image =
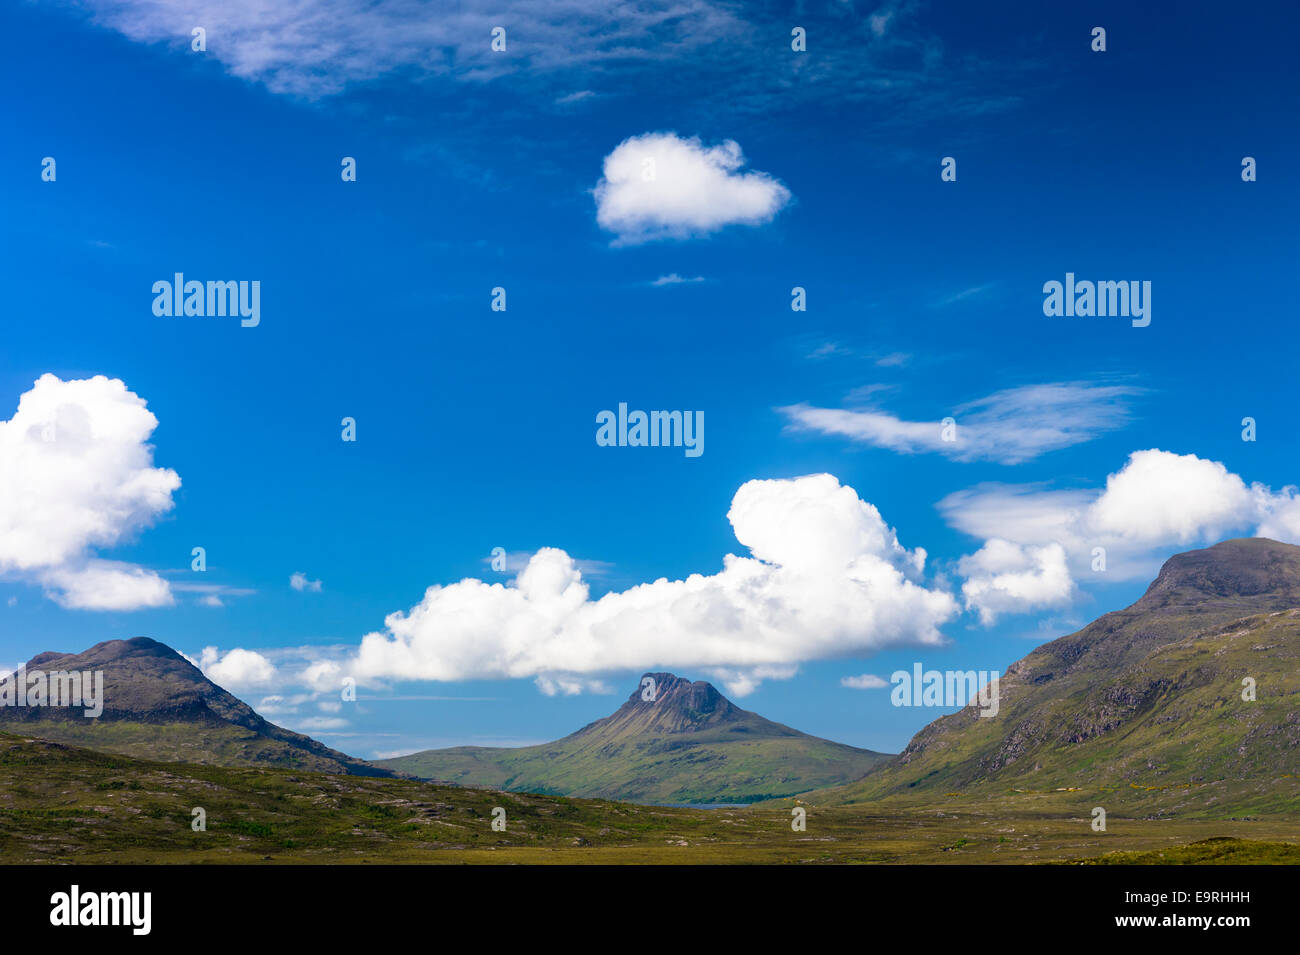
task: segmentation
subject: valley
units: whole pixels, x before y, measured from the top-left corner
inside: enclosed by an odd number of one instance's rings
[[[899,756],[889,756],[814,737],[736,706],[708,683],[651,671],[616,711],[553,743],[514,749],[459,747],[367,763],[266,721],[169,647],[148,638],[108,641],[79,654],[39,653],[26,668],[103,674],[102,717],[58,707],[0,707],[0,862],[226,863],[834,863],[1005,864],[1082,862],[1226,864],[1300,862],[1300,548],[1262,539],[1240,539],[1173,556],[1139,601],[1032,651],[999,678],[996,710],[976,700],[922,728]]]
[[[114,864],[503,864],[1008,864],[1105,861],[1110,853],[1134,853],[1168,862],[1300,862],[1300,822],[1279,813],[1216,818],[1211,814],[1176,815],[1189,799],[1181,792],[1029,792],[983,797],[954,794],[927,805],[888,800],[869,806],[807,805],[807,831],[791,831],[791,800],[727,809],[668,808],[437,785],[420,781],[319,773],[151,762],[81,750],[17,735],[0,734],[0,862]],[[1107,833],[1092,832],[1088,810],[1101,798],[1112,807]],[[1237,800],[1241,784],[1224,784],[1196,796]],[[492,831],[491,818],[496,807],[505,809],[506,831]],[[194,807],[206,812],[206,831],[192,829]],[[1289,800],[1300,783],[1288,779]]]

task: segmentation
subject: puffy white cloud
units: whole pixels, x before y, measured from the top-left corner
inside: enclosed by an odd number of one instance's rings
[[[758,560],[815,574],[841,574],[866,554],[904,568],[910,574],[919,574],[924,568],[926,553],[921,547],[908,552],[874,506],[861,500],[851,487],[841,485],[832,475],[824,474],[793,480],[750,480],[734,496],[728,516],[737,538]]]
[[[1094,545],[1126,553],[1215,541],[1233,533],[1254,532],[1291,540],[1296,535],[1289,522],[1296,512],[1294,487],[1275,492],[1260,483],[1249,486],[1219,462],[1150,448],[1132,453],[1122,469],[1108,476],[1104,490],[1053,490],[1040,485],[983,485],[949,495],[938,504],[950,525],[976,536],[999,537],[1025,544],[1061,543],[1072,556],[1087,563]]]
[[[51,590],[51,597],[62,606],[71,609],[120,611],[172,605],[173,600],[168,583],[153,572],[130,564],[95,559],[75,568],[61,567],[54,568],[43,574],[42,580]]]
[[[298,672],[297,677],[301,683],[317,692],[338,692],[346,675],[342,664],[335,660],[318,660],[305,666]]]
[[[977,610],[983,623],[991,625],[1000,613],[1017,613],[1069,604],[1075,593],[1075,586],[1067,564],[1065,550],[1058,542],[1038,547],[1026,547],[1003,539],[992,539],[978,551],[959,560],[958,571],[966,579],[961,588],[967,609]]]
[[[616,234],[618,243],[627,244],[667,238],[679,239],[710,234],[732,224],[757,225],[770,221],[790,200],[790,191],[772,176],[756,171],[741,172],[745,162],[740,146],[731,139],[707,148],[699,138],[685,139],[673,133],[661,132],[630,137],[617,146],[604,160],[603,177],[594,189],[599,227]]]
[[[46,373],[21,397],[15,415],[0,424],[0,574],[43,583],[61,605],[79,609],[119,610],[166,605],[173,601],[168,583],[150,570],[96,558],[94,550],[122,543],[173,507],[172,493],[180,486],[180,477],[172,470],[153,467],[150,437],[158,423],[143,399],[128,390],[122,381],[103,377],[66,381]]]
[[[1084,515],[1084,526],[1090,534],[1121,539],[1182,544],[1220,537],[1232,530],[1250,525],[1256,518],[1257,501],[1240,477],[1227,471],[1225,465],[1189,454],[1179,455],[1157,450],[1133,452],[1123,470],[1108,477],[1105,490]]]
[[[1275,491],[1260,483],[1248,484],[1222,464],[1193,455],[1150,449],[1133,452],[1120,470],[1108,476],[1103,490],[1055,490],[1039,485],[983,485],[949,495],[938,504],[950,526],[988,540],[978,553],[962,559],[957,568],[968,579],[962,589],[968,608],[978,609],[987,622],[1000,613],[1055,606],[1067,601],[1073,589],[1070,576],[1086,574],[1097,580],[1121,580],[1150,577],[1172,549],[1206,545],[1234,535],[1251,534],[1300,544],[1300,499],[1294,486]],[[1098,547],[1105,554],[1104,576],[1092,565],[1099,560]]]
[[[661,579],[592,600],[579,567],[564,550],[539,549],[511,586],[472,579],[429,588],[419,605],[387,617],[385,631],[365,635],[354,658],[343,662],[325,661],[310,669],[312,685],[335,688],[345,672],[365,681],[392,679],[454,680],[532,677],[545,693],[585,689],[597,673],[662,668],[702,670],[722,681],[734,696],[752,691],[762,679],[790,677],[800,662],[870,652],[892,645],[935,645],[943,642],[939,627],[959,611],[953,596],[920,583],[926,553],[904,548],[875,508],[827,473],[789,480],[749,481],[736,492],[728,516],[738,540],[753,556],[725,555],[720,572],[673,581]]]
[[[952,417],[956,424],[954,429],[945,429],[941,418],[930,421],[908,421],[873,407],[855,408],[824,408],[802,403],[777,409],[789,419],[789,428],[840,437],[902,453],[938,452],[962,461],[985,460],[1014,464],[1035,458],[1047,452],[1076,445],[1123,426],[1129,420],[1128,399],[1139,392],[1128,386],[1065,382],[1017,387],[957,406],[942,418]]]
[[[1300,493],[1295,486],[1288,486],[1276,493],[1258,484],[1254,484],[1251,489],[1260,523],[1256,530],[1256,535],[1285,542],[1300,543]]]
[[[275,683],[279,677],[276,667],[261,653],[240,648],[235,648],[222,655],[215,646],[204,647],[198,661],[191,660],[211,680],[229,691],[236,692],[267,687]],[[280,701],[280,697],[269,697],[266,699]]]

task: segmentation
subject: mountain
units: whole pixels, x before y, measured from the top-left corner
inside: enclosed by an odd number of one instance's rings
[[[103,673],[103,712],[98,718],[87,718],[82,708],[0,705],[0,729],[110,753],[118,753],[139,758],[231,766],[262,765],[332,773],[388,776],[393,774],[329,748],[311,738],[274,725],[214,683],[175,650],[150,638],[105,641],[80,654],[40,653],[26,664],[26,671]],[[13,681],[0,681],[0,691]]]
[[[967,788],[995,791],[1113,787],[1127,791],[1194,787],[1227,780],[1258,795],[1268,790],[1295,807],[1294,775],[1300,774],[1300,547],[1259,538],[1231,540],[1169,558],[1143,596],[1127,609],[1106,614],[1078,632],[1043,645],[1010,667],[1001,679],[998,716],[979,718],[972,707],[936,720],[920,731],[901,754],[859,782],[808,797],[826,803],[855,803],[893,796],[923,798]],[[1243,679],[1254,679],[1256,700],[1243,700]]]
[[[887,756],[807,735],[735,706],[707,682],[692,682],[669,673],[647,673],[627,701],[614,713],[556,742],[520,748],[461,747],[426,751],[375,763],[425,779],[508,790],[665,804],[744,803],[798,793],[857,778]],[[655,699],[641,699],[645,678],[655,679]]]

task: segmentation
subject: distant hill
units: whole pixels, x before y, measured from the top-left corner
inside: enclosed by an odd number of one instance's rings
[[[518,748],[462,747],[432,750],[376,762],[381,766],[427,779],[515,791],[669,804],[742,803],[794,794],[857,778],[888,756],[811,736],[735,706],[707,682],[692,682],[669,673],[646,673],[657,685],[654,701],[643,700],[640,686],[616,712],[554,743]]]
[[[1169,558],[1142,598],[1126,609],[1106,614],[1076,633],[1046,644],[1011,666],[1000,681],[1000,713],[994,718],[979,718],[972,707],[938,719],[919,732],[900,755],[859,782],[807,797],[825,803],[858,803],[895,795],[925,800],[950,791],[1116,787],[1123,789],[1193,788],[1226,779],[1257,801],[1276,783],[1300,773],[1300,547],[1257,538],[1232,540]],[[1255,680],[1257,700],[1243,701],[1243,678]],[[1283,785],[1289,800],[1296,787]]]
[[[72,745],[148,759],[231,766],[272,766],[331,773],[386,776],[392,773],[338,752],[308,737],[274,725],[214,683],[176,651],[150,638],[103,641],[81,654],[40,653],[25,665],[28,670],[104,673],[104,708],[100,718],[86,718],[82,710],[58,707],[0,706],[0,729]]]

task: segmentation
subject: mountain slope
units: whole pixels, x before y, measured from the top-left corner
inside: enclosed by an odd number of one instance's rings
[[[1010,667],[1000,682],[1000,712],[995,718],[978,718],[973,707],[936,720],[918,733],[899,756],[859,782],[808,797],[825,803],[851,803],[898,795],[922,797],[968,788],[1037,790],[1076,787],[1190,787],[1220,779],[1271,781],[1300,771],[1300,548],[1264,539],[1240,539],[1171,557],[1142,598],[1125,610],[1107,614],[1080,631],[1044,645]],[[1242,700],[1244,677],[1255,680],[1257,700]]]
[[[690,682],[669,673],[648,673],[657,683],[656,699],[643,701],[639,686],[617,712],[553,743],[512,749],[471,747],[432,750],[376,762],[381,766],[429,779],[510,790],[655,803],[741,803],[794,794],[858,777],[884,759],[884,755],[810,736],[735,706],[707,682]]]
[[[180,654],[158,641],[144,637],[103,642],[80,654],[41,653],[26,664],[26,671],[103,672],[103,713],[97,718],[87,718],[80,708],[21,706],[0,706],[0,729],[73,745],[140,758],[232,766],[265,765],[323,772],[386,776],[392,773],[331,749],[306,736],[276,726],[212,682]]]

